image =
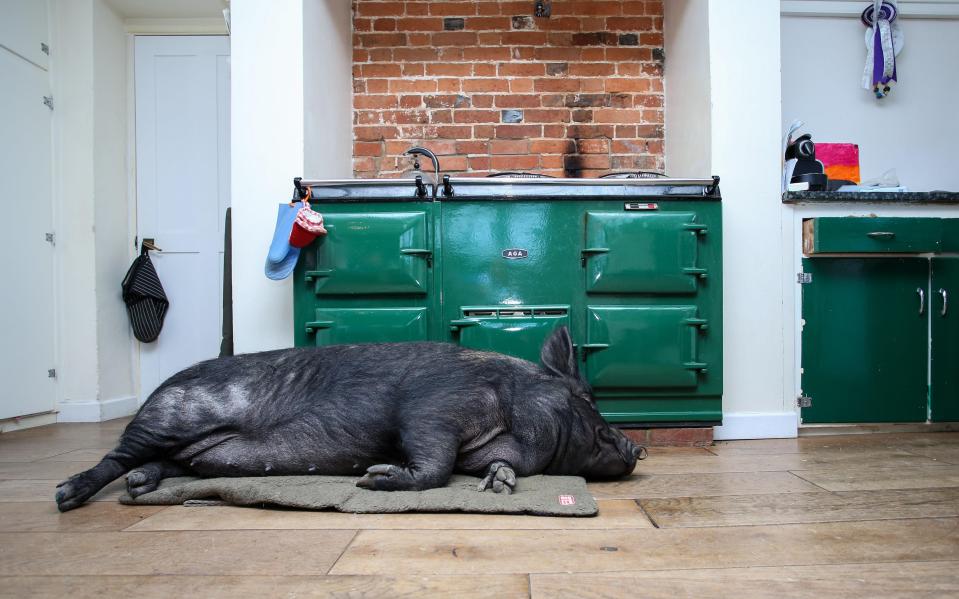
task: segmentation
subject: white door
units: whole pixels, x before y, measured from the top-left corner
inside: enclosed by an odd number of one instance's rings
[[[0,419],[52,411],[55,407],[55,380],[47,375],[54,367],[54,334],[53,247],[44,237],[52,232],[51,163],[51,110],[43,103],[50,90],[45,54],[41,52],[41,42],[46,42],[46,3],[3,0],[0,4],[0,106],[0,205],[3,211],[0,220],[0,380]]]
[[[222,36],[142,36],[135,38],[135,74],[137,225],[138,239],[153,238],[161,251],[151,255],[170,303],[163,330],[156,342],[140,344],[140,399],[141,403],[168,376],[194,363],[218,356],[221,337],[224,217],[230,202],[229,109],[229,38]]]

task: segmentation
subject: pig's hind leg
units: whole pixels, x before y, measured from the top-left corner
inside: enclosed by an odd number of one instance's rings
[[[162,479],[177,476],[188,476],[195,473],[180,465],[168,460],[159,460],[142,465],[129,472],[126,477],[127,491],[130,496],[135,498],[141,495],[155,490]]]
[[[401,465],[387,464],[377,464],[369,467],[366,474],[355,485],[371,490],[392,491],[415,491],[441,487],[447,483],[453,471],[459,443],[457,433],[453,431],[445,431],[440,427],[419,427],[408,429],[401,434],[400,445],[407,458]]]

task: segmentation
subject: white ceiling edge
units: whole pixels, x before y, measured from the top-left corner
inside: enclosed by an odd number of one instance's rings
[[[229,35],[224,17],[215,18],[128,18],[124,20],[124,26],[127,33],[138,35]]]
[[[859,18],[867,3],[862,1],[828,0],[781,0],[781,15],[786,16],[829,17],[850,17]],[[959,19],[959,0],[899,0],[898,5],[901,18],[938,19]]]
[[[224,0],[103,0],[107,5],[111,7],[116,14],[125,19],[153,19],[222,18],[222,10],[229,7],[229,2]]]

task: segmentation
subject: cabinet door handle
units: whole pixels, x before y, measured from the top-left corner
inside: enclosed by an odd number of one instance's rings
[[[948,308],[948,295],[946,290],[942,288],[938,290],[941,295],[942,299],[942,306],[940,314],[944,317],[946,316]]]
[[[925,294],[923,288],[916,288],[916,291],[919,296],[920,301],[919,312],[920,315],[924,314],[925,304]]]
[[[867,236],[874,239],[890,239],[896,236],[894,232],[878,231],[876,232],[871,232],[867,233]]]

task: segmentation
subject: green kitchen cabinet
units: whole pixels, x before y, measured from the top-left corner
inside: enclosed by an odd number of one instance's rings
[[[917,253],[942,251],[943,243],[943,220],[936,218],[906,217],[821,217],[808,220],[804,235],[804,246],[806,254],[833,253]]]
[[[959,257],[938,257],[931,260],[932,271],[931,282],[930,316],[931,320],[931,354],[930,417],[933,422],[959,422],[959,313],[954,303],[959,299]]]
[[[927,417],[928,329],[928,260],[920,258],[812,258],[803,260],[803,269],[812,279],[802,287],[802,392],[811,399],[811,406],[802,408],[802,422],[808,423],[925,422]]]
[[[722,418],[722,233],[720,194],[713,180],[564,180],[453,178],[425,198],[410,180],[358,180],[309,182],[313,208],[323,214],[329,234],[305,248],[294,272],[295,345],[300,346],[420,340],[443,341],[538,362],[542,342],[561,325],[569,327],[584,377],[592,385],[599,409],[609,421],[628,424],[718,424]]]

